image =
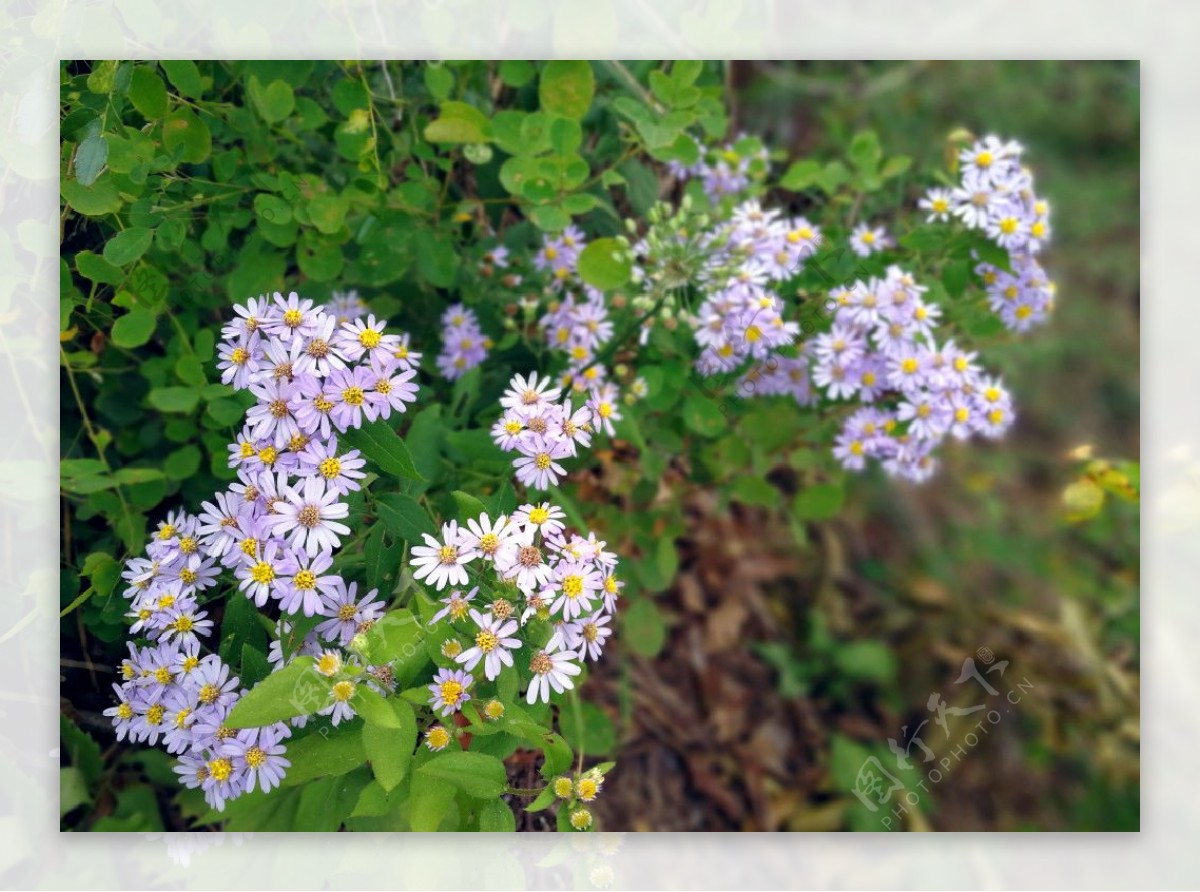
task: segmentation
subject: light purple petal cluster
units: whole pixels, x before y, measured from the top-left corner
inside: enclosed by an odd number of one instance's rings
[[[959,181],[953,189],[933,188],[919,202],[919,207],[928,212],[927,222],[945,222],[954,217],[969,228],[979,230],[1010,255],[1012,271],[1008,272],[985,263],[976,268],[984,279],[990,305],[1009,329],[1022,332],[1045,321],[1053,307],[1054,288],[1035,258],[1051,236],[1049,203],[1035,193],[1032,173],[1020,162],[1025,148],[1018,143],[989,135],[962,149],[959,155]]]
[[[443,314],[442,350],[437,359],[437,366],[442,375],[449,380],[456,380],[486,359],[492,341],[483,333],[475,312],[460,303],[449,307]]]
[[[832,328],[804,345],[812,364],[811,381],[832,400],[855,400],[862,406],[849,416],[834,443],[833,454],[848,470],[864,470],[868,458],[880,462],[888,474],[917,482],[930,478],[936,467],[933,451],[947,436],[962,440],[975,436],[998,437],[1006,431],[1014,419],[1011,398],[999,380],[986,377],[975,361],[976,355],[959,349],[952,340],[939,343],[935,337],[940,308],[923,300],[924,288],[899,267],[891,266],[883,279],[874,278],[831,291],[830,304],[836,307]]]
[[[201,639],[214,630],[197,597],[231,571],[238,588],[260,608],[274,601],[282,614],[325,618],[303,640],[291,643],[292,625],[281,618],[268,658],[274,670],[299,654],[320,655],[323,640],[341,646],[384,613],[374,589],[359,599],[355,586],[331,571],[334,552],[348,533],[346,494],[360,488],[365,462],[355,450],[340,453],[336,433],[403,410],[415,399],[416,354],[409,351],[405,336],[388,334],[351,291],[322,308],[296,295],[253,298],[234,308],[233,318],[222,330],[218,367],[225,382],[257,397],[228,456],[239,480],[204,503],[198,516],[174,510],[154,529],[144,556],[128,560],[123,573],[132,634],[151,642],[140,647],[131,642],[111,715],[119,737],[162,745],[180,758],[175,770],[185,786],[202,788],[211,807],[221,810],[227,800],[255,789],[269,790],[278,785],[289,763],[284,755],[289,726],[283,723],[231,733],[222,725],[243,690],[217,654],[200,655]],[[346,718],[352,707],[336,700],[320,711]],[[291,722],[302,727],[306,716]]]

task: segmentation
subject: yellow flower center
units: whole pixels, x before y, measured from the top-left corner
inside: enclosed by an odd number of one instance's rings
[[[278,457],[278,453],[274,446],[266,446],[258,452],[259,459],[265,464],[269,466],[274,464]]]
[[[580,799],[584,801],[590,801],[594,800],[600,787],[594,778],[587,777],[581,779],[576,786],[576,789]]]
[[[563,591],[568,597],[573,599],[579,597],[583,592],[583,580],[581,576],[572,574],[564,577],[562,584]]]
[[[446,704],[452,706],[457,705],[463,693],[463,688],[462,684],[452,679],[441,683],[440,688],[441,697]]]
[[[539,526],[543,524],[549,519],[550,513],[547,508],[539,506],[534,508],[529,511],[529,521],[534,524]]]
[[[325,479],[335,479],[341,472],[341,464],[339,459],[335,457],[330,457],[322,461],[318,467],[319,472]]]
[[[188,707],[182,707],[177,713],[175,719],[175,726],[180,729],[186,727],[187,721],[193,711]]]
[[[992,154],[987,151],[982,151],[977,154],[975,160],[977,167],[984,168],[990,167],[994,160]]]
[[[914,374],[918,370],[919,364],[916,358],[909,357],[904,359],[901,364],[901,369],[904,374]]]
[[[357,407],[362,405],[364,401],[364,393],[363,389],[357,386],[352,386],[343,390],[342,396],[343,402],[349,405]]]
[[[209,774],[215,779],[220,782],[228,780],[232,773],[233,768],[232,761],[227,758],[222,757],[211,761],[207,764]]]
[[[256,769],[262,766],[266,762],[267,757],[263,750],[256,746],[248,748],[244,757],[248,768]]]
[[[355,604],[344,604],[338,610],[337,614],[339,621],[348,622],[354,619],[357,610]]]
[[[356,690],[356,686],[352,681],[344,680],[334,684],[332,690],[332,695],[334,699],[340,702],[347,702],[353,697]]]
[[[237,347],[230,353],[230,361],[237,365],[244,365],[248,360],[250,355],[248,351],[241,347]]]
[[[271,564],[264,561],[258,561],[251,569],[250,574],[253,581],[262,584],[268,584],[274,581],[275,575],[275,571]]]
[[[315,668],[321,675],[330,676],[337,673],[341,667],[341,660],[338,654],[331,652],[326,652],[321,655],[317,661]]]
[[[130,704],[122,702],[118,707],[118,716],[122,719],[127,720],[132,719],[134,715],[134,711]]]
[[[160,704],[155,704],[148,709],[145,715],[146,722],[151,725],[156,726],[162,723],[165,713],[165,707]]]
[[[551,456],[547,453],[543,452],[537,454],[535,458],[535,464],[538,470],[546,470],[550,468],[552,463]]]
[[[327,413],[331,411],[334,404],[323,396],[319,395],[313,400],[313,407],[323,413]]]
[[[306,569],[302,569],[295,574],[293,578],[293,584],[296,589],[303,590],[311,590],[315,588],[316,584],[316,575],[310,570]]]
[[[248,459],[256,454],[256,450],[253,444],[248,441],[243,441],[240,445],[239,454],[242,459]]]
[[[494,533],[489,532],[480,537],[478,548],[485,554],[494,554],[500,545],[499,537]]]
[[[499,641],[497,636],[492,631],[484,630],[478,633],[475,638],[475,644],[485,654],[493,651],[498,645]]]
[[[173,679],[173,675],[168,667],[160,667],[154,671],[155,680],[159,683],[165,685],[171,683]]]
[[[362,331],[359,335],[359,341],[362,346],[368,349],[372,349],[378,346],[381,340],[381,335],[378,331],[368,328]]]
[[[456,546],[452,545],[443,545],[439,551],[439,561],[445,565],[455,564],[458,559],[458,550]]]
[[[191,632],[194,627],[194,621],[192,617],[187,615],[180,615],[174,622],[172,626],[175,631],[181,633]]]
[[[216,702],[220,695],[220,690],[218,686],[212,683],[208,683],[202,686],[198,694],[199,700],[206,705],[210,705]]]
[[[434,749],[440,749],[446,746],[450,741],[450,734],[443,726],[435,726],[428,731],[427,736],[427,741],[430,747]]]
[[[159,528],[158,537],[159,539],[164,541],[173,538],[176,532],[175,526],[170,524],[164,524]]]
[[[1013,217],[1007,217],[1002,219],[999,225],[1000,230],[1003,234],[1010,235],[1016,232],[1019,224],[1018,220]]]

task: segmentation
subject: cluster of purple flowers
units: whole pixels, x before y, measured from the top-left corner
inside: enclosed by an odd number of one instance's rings
[[[258,787],[266,791],[278,785],[289,765],[282,742],[291,733],[285,724],[233,732],[222,724],[242,692],[237,678],[215,653],[203,655],[201,637],[211,634],[213,623],[197,605],[200,594],[215,584],[217,573],[211,553],[211,534],[201,533],[199,520],[176,511],[158,526],[143,556],[129,560],[122,574],[127,584],[124,594],[132,603],[133,632],[150,641],[145,647],[129,642],[129,656],[120,667],[122,683],[113,685],[118,703],[104,712],[112,719],[118,740],[164,745],[167,751],[180,757],[175,770],[186,787],[202,789],[208,805],[221,811],[226,801]]]
[[[177,510],[160,523],[143,557],[130,559],[125,570],[133,633],[151,640],[153,647],[132,648],[117,706],[110,710],[120,734],[155,743],[161,732],[170,752],[179,753],[181,782],[202,787],[211,806],[222,809],[225,801],[259,786],[268,790],[282,775],[287,725],[233,732],[221,725],[239,694],[237,681],[215,655],[199,657],[200,637],[211,632],[212,624],[196,599],[226,571],[232,572],[240,590],[260,607],[274,601],[282,614],[323,617],[302,644],[299,653],[319,653],[322,640],[342,647],[384,613],[374,590],[359,598],[356,584],[331,571],[334,553],[348,533],[346,494],[360,488],[365,461],[356,450],[339,453],[337,433],[403,410],[416,398],[415,367],[420,355],[408,351],[407,338],[386,333],[351,292],[320,308],[294,294],[249,300],[223,330],[219,366],[224,382],[258,397],[228,457],[239,479],[193,516]],[[277,669],[284,663],[281,641],[274,642],[269,660]],[[335,694],[318,714],[349,709]],[[280,638],[290,633],[290,624],[280,619]]]
[[[557,236],[544,235],[542,247],[534,254],[533,264],[534,269],[545,274],[549,277],[552,289],[557,290],[571,284],[578,284],[577,265],[579,257],[586,245],[583,232],[576,226],[570,225]]]
[[[429,686],[431,706],[447,716],[461,709],[480,663],[485,677],[492,681],[513,664],[514,655],[523,645],[518,631],[533,618],[551,622],[555,630],[545,645],[535,651],[529,663],[533,677],[526,692],[527,702],[549,701],[551,691],[560,693],[574,687],[573,677],[580,673],[579,661],[599,659],[609,635],[623,585],[616,575],[618,557],[590,532],[585,538],[566,530],[563,510],[549,503],[525,504],[511,515],[473,517],[464,528],[453,522],[443,525],[440,539],[425,535],[426,545],[413,548],[414,577],[441,590],[452,586],[429,625],[448,620],[452,629],[471,636],[468,648],[450,638],[442,650],[464,668],[442,670]],[[470,579],[465,566],[475,561],[495,573],[497,597],[488,604],[473,605],[480,587],[464,590]]]
[[[1053,307],[1056,290],[1054,283],[1049,280],[1036,258],[1030,254],[1012,254],[1011,259],[1012,273],[986,263],[979,264],[976,269],[983,280],[990,308],[998,315],[1006,327],[1014,331],[1023,332],[1046,321]]]
[[[987,284],[990,302],[1010,329],[1022,331],[1046,319],[1053,305],[1053,289],[1034,258],[1051,236],[1049,203],[1034,193],[1032,172],[1020,163],[1024,148],[1015,141],[1003,141],[991,134],[959,152],[960,180],[954,189],[933,188],[920,201],[918,205],[928,213],[928,222],[959,218],[968,228],[982,231],[997,245],[1010,253],[1014,273],[999,275],[999,271],[985,265],[981,271]],[[989,279],[989,271],[996,274]]]
[[[735,208],[729,224],[708,247],[713,251],[703,285],[707,295],[690,319],[701,352],[694,365],[703,376],[734,371],[750,359],[754,364],[748,378],[743,379],[742,390],[746,393],[789,393],[802,402],[808,399],[808,382],[800,375],[791,374],[801,367],[779,355],[779,351],[794,344],[800,331],[798,323],[783,320],[784,305],[774,285],[797,274],[821,243],[821,232],[805,218],[784,218],[778,209],[764,209],[752,199]]]
[[[668,161],[668,171],[679,180],[701,179],[705,195],[714,203],[724,196],[736,195],[745,191],[751,184],[750,169],[753,160],[767,161],[770,153],[763,147],[751,155],[738,153],[736,141],[717,147],[706,147],[693,137],[700,157],[693,165],[685,165],[678,161]],[[742,140],[743,134],[737,138]]]
[[[996,438],[1006,431],[1014,419],[1010,396],[998,379],[986,377],[975,362],[976,354],[960,350],[951,340],[939,345],[934,336],[941,310],[921,297],[926,288],[916,284],[911,275],[893,265],[883,279],[872,279],[830,292],[836,307],[832,329],[814,339],[808,352],[813,361],[812,380],[831,400],[856,400],[863,405],[848,418],[832,450],[846,469],[861,470],[869,458],[878,460],[889,474],[918,482],[929,478],[936,467],[932,452],[947,435],[962,440],[978,434]]]
[[[611,436],[615,430],[613,422],[621,419],[615,384],[607,383],[594,386],[575,407],[571,393],[562,398],[560,388],[550,386],[550,379],[534,372],[528,377],[515,374],[500,401],[504,412],[491,431],[494,441],[503,450],[521,454],[513,462],[518,481],[534,489],[547,489],[567,473],[558,460],[578,455],[578,446],[590,447],[592,433],[602,431]]]
[[[484,335],[475,312],[460,303],[448,308],[442,315],[442,350],[437,359],[438,369],[447,380],[456,380],[483,361],[492,345],[491,339]]]

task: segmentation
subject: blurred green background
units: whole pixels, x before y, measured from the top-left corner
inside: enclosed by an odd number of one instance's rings
[[[1047,327],[985,346],[982,355],[1014,392],[1019,423],[1003,442],[942,450],[942,472],[924,487],[898,485],[876,471],[851,481],[844,512],[823,526],[798,556],[791,536],[770,516],[709,517],[696,523],[697,556],[673,589],[675,620],[663,655],[628,672],[629,686],[673,703],[672,708],[631,711],[632,731],[599,812],[609,826],[673,829],[1137,830],[1139,823],[1139,522],[1137,505],[1112,503],[1089,524],[1063,523],[1060,494],[1080,471],[1066,451],[1090,443],[1098,456],[1137,460],[1139,451],[1139,69],[1136,62],[738,62],[731,67],[735,126],[794,156],[836,157],[857,130],[875,129],[886,152],[912,155],[916,170],[944,164],[948,135],[958,128],[1022,141],[1040,193],[1051,201],[1056,236],[1043,262],[1060,289],[1056,313]],[[1009,664],[1000,693],[1024,678],[1034,685],[972,748],[960,739],[984,714],[947,720],[948,734],[933,723],[929,695],[983,702],[955,684],[964,660],[984,647]],[[873,755],[904,782],[920,803],[886,825],[851,794],[863,761]],[[965,753],[928,792],[913,786],[924,756],[912,746],[913,773],[897,772],[887,739],[904,746],[927,718],[920,735],[940,761],[960,746]],[[740,563],[778,561],[775,578],[722,585],[715,581]]]

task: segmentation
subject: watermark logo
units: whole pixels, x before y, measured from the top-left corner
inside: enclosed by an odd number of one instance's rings
[[[856,775],[853,794],[870,812],[879,815],[881,827],[889,830],[898,828],[908,813],[919,806],[925,794],[943,781],[1035,686],[1027,677],[1010,684],[1004,677],[1010,663],[1006,660],[997,662],[995,653],[987,647],[980,647],[973,657],[966,657],[954,685],[956,691],[947,699],[937,690],[929,694],[925,705],[931,717],[923,719],[910,733],[909,725],[902,726],[899,737],[887,739],[893,765],[886,766],[876,755],[866,758]],[[967,700],[971,705],[951,705],[963,701],[962,691],[974,691]],[[960,733],[960,741],[948,748],[954,729]],[[963,734],[963,722],[973,722]],[[935,747],[939,743],[943,752],[940,758]],[[932,739],[934,746],[924,738],[923,734]],[[970,702],[976,697],[982,698],[982,702]]]

